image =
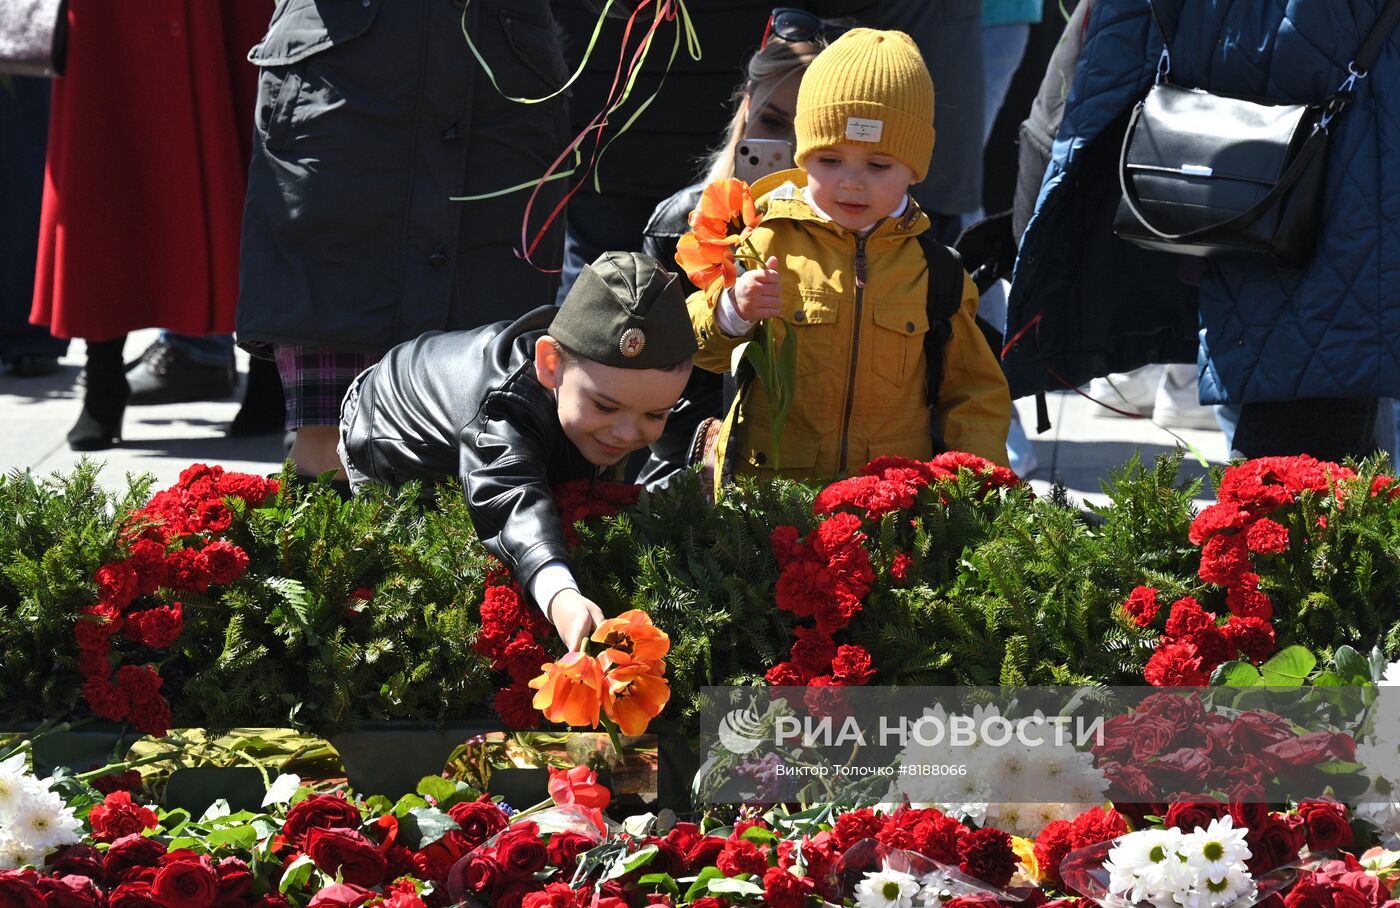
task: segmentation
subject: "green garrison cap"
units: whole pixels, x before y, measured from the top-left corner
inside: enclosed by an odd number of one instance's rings
[[[655,258],[637,252],[604,252],[595,262],[583,268],[547,332],[570,350],[583,357],[609,366],[636,369],[667,368],[694,355],[698,349],[686,306],[685,295],[676,275],[667,272]]]

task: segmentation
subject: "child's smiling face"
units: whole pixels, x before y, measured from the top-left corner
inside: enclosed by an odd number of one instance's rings
[[[835,222],[854,232],[864,231],[895,210],[915,179],[912,169],[898,159],[856,142],[841,143],[816,149],[805,156],[803,164],[813,202]]]

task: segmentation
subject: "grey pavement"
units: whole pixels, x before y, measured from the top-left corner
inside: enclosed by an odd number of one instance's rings
[[[1109,416],[1101,407],[1069,391],[1049,395],[1051,430],[1036,435],[1034,400],[1025,398],[1016,404],[1037,453],[1040,468],[1031,476],[1033,487],[1044,493],[1055,480],[1064,484],[1076,500],[1104,501],[1098,484],[1137,450],[1148,463],[1158,455],[1188,445],[1211,463],[1222,463],[1227,455],[1223,435],[1216,430],[1164,429],[1146,420]],[[128,474],[153,473],[159,486],[173,484],[181,470],[193,462],[217,463],[231,470],[268,474],[279,469],[284,454],[281,434],[233,440],[223,433],[240,406],[237,395],[224,400],[127,408],[122,444],[112,449],[87,455],[104,466],[102,479],[107,488],[123,488]],[[75,383],[85,357],[82,343],[74,341],[58,375],[24,380],[0,373],[0,464],[6,471],[28,469],[43,473],[69,470],[81,456],[69,450],[64,437],[80,412],[81,390]],[[135,332],[127,340],[126,357],[133,360],[157,336],[154,330]],[[1183,474],[1202,477],[1206,472],[1188,449]],[[246,353],[238,352],[240,372],[247,369]]]

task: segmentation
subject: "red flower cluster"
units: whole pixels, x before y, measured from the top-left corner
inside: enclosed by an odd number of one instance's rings
[[[167,649],[178,640],[184,628],[184,603],[170,600],[170,594],[205,593],[211,585],[230,584],[246,571],[249,557],[242,549],[219,536],[230,528],[233,514],[224,502],[229,498],[239,499],[256,508],[278,491],[279,482],[248,474],[226,473],[221,467],[196,464],[183,471],[176,486],[156,493],[148,504],[127,516],[122,537],[130,546],[127,558],[101,566],[94,575],[100,601],[82,610],[75,627],[84,697],[96,715],[114,721],[129,721],[146,734],[164,736],[173,721],[169,704],[158,691],[163,680],[151,665],[127,664],[112,648],[119,634],[135,648],[138,660],[150,657],[148,651]]]
[[[554,486],[552,492],[559,511],[566,544],[572,548],[580,542],[574,527],[578,522],[597,517],[605,517],[617,515],[623,508],[635,505],[639,499],[642,486],[588,480],[572,480]]]
[[[1298,879],[1283,900],[1285,908],[1396,908],[1400,902],[1392,898],[1384,882],[1368,872],[1352,854],[1345,854],[1342,860],[1330,860],[1311,871],[1301,871]]]
[[[1104,723],[1102,741],[1093,748],[1095,761],[1111,784],[1108,794],[1118,810],[1138,823],[1147,815],[1167,816],[1172,805],[1179,812],[1201,808],[1200,791],[1226,792],[1236,823],[1263,834],[1266,818],[1265,803],[1284,800],[1283,790],[1274,790],[1276,782],[1320,789],[1327,778],[1320,773],[1319,765],[1332,760],[1349,761],[1355,757],[1355,742],[1349,735],[1326,732],[1298,733],[1284,716],[1250,710],[1230,717],[1206,710],[1199,698],[1162,692],[1144,698],[1133,713],[1112,717]],[[1190,822],[1167,822],[1188,830],[1226,813],[1226,804],[1211,804],[1209,813],[1192,813]],[[1323,830],[1328,802],[1317,802],[1318,842],[1335,838]]]
[[[815,623],[796,627],[790,659],[771,668],[765,677],[774,686],[852,686],[865,684],[874,673],[870,655],[862,648],[853,644],[837,645],[833,636],[846,627],[862,607],[862,601],[875,577],[858,516],[844,512],[824,520],[805,540],[799,541],[795,527],[782,525],[772,531],[772,546],[781,570],[775,591],[776,606]]]
[[[495,706],[503,721],[512,728],[531,729],[539,727],[543,717],[531,704],[535,692],[528,687],[529,681],[540,674],[541,668],[550,658],[542,643],[552,632],[552,627],[540,610],[524,602],[519,590],[503,569],[488,576],[488,584],[480,608],[482,633],[473,648],[491,661],[491,669],[508,673],[510,682],[499,689],[495,698]]]
[[[1126,818],[1116,810],[1095,807],[1071,820],[1055,820],[1049,823],[1035,839],[1034,854],[1042,878],[1057,888],[1065,889],[1060,874],[1060,866],[1066,855],[1072,851],[1107,841],[1129,832]]]
[[[962,452],[946,452],[927,462],[899,457],[880,457],[866,464],[859,475],[835,482],[821,491],[814,501],[814,512],[819,515],[833,513],[844,508],[863,510],[867,519],[878,520],[886,514],[910,508],[922,489],[932,484],[955,480],[961,470],[968,470],[981,479],[981,494],[995,489],[1019,485],[1021,481],[1012,471],[978,456]]]

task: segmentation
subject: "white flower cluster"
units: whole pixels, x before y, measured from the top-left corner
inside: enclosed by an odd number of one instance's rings
[[[1354,815],[1371,823],[1382,834],[1383,844],[1392,850],[1400,846],[1400,691],[1388,691],[1388,687],[1400,686],[1400,660],[1387,667],[1379,683],[1380,689],[1374,716],[1375,737],[1357,745],[1356,761],[1362,764],[1371,783],[1367,791],[1358,797],[1353,807]]]
[[[1015,735],[1004,743],[990,744],[980,740],[969,746],[955,746],[947,740],[927,746],[911,739],[900,755],[902,765],[966,766],[966,773],[933,774],[901,773],[885,800],[898,804],[906,798],[916,806],[937,808],[958,819],[970,821],[980,826],[993,825],[1006,832],[1025,837],[1034,837],[1053,819],[1072,819],[1092,807],[1103,804],[1109,783],[1088,752],[1076,750],[1069,742],[1056,740],[1048,728],[1038,736],[1044,743],[1029,744]],[[978,727],[999,714],[997,706],[974,708],[971,721]],[[941,725],[947,720],[942,705],[923,713]],[[1048,791],[1061,798],[1053,802],[1041,800]],[[1030,719],[1044,723],[1044,717],[1038,710]]]
[[[27,770],[24,753],[20,752],[0,762],[0,871],[41,865],[48,853],[61,846],[79,842],[81,823],[60,796],[51,790],[45,780],[38,779]]]
[[[854,895],[857,908],[937,908],[956,895],[968,894],[970,889],[936,870],[919,876],[884,865],[879,872],[868,872],[856,887]]]
[[[1252,855],[1245,839],[1248,830],[1234,828],[1232,818],[1228,815],[1211,822],[1207,828],[1184,833],[1175,828],[1141,830],[1122,837],[1110,851],[1103,867],[1109,872],[1108,888],[1111,896],[1135,904],[1149,902],[1157,908],[1223,908],[1255,892],[1253,879],[1244,862]]]

